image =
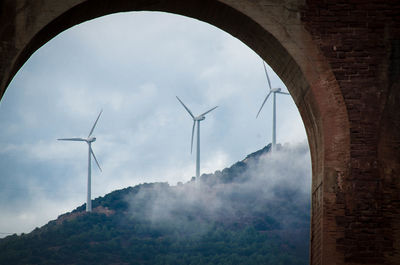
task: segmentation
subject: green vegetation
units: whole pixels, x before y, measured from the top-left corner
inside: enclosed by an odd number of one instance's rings
[[[163,183],[144,184],[115,191],[93,201],[94,212],[85,214],[83,205],[40,228],[37,228],[29,234],[13,235],[0,240],[0,265],[25,264],[156,264],[164,265],[194,264],[280,264],[303,265],[308,264],[309,202],[299,204],[299,194],[289,189],[280,189],[273,201],[259,198],[254,194],[240,192],[240,184],[244,181],[248,163],[240,162],[229,169],[203,176],[201,183],[190,182],[182,185],[173,186]],[[200,194],[193,202],[188,203],[186,191],[192,196],[195,185],[201,185]],[[204,195],[214,194],[213,200],[218,200],[223,207],[210,207],[213,201],[200,202]],[[227,188],[226,183],[237,184],[238,189],[231,187]],[[249,158],[257,159],[262,152]],[[223,190],[217,183],[223,183]]]

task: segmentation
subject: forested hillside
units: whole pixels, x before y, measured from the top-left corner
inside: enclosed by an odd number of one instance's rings
[[[94,200],[92,213],[85,213],[85,204],[28,234],[10,236],[0,240],[0,264],[172,264],[304,264],[308,264],[309,224],[310,201],[309,186],[301,184],[309,181],[309,176],[302,176],[310,173],[303,164],[308,155],[307,149],[302,147],[290,148],[281,148],[280,155],[271,156],[269,146],[248,156],[243,160],[224,170],[202,175],[200,179],[173,186],[166,183],[158,183],[144,184],[115,191]],[[283,163],[288,163],[284,169],[276,169]]]

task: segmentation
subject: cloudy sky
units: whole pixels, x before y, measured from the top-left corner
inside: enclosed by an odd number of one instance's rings
[[[195,173],[195,155],[190,155],[191,118],[174,96],[179,96],[196,116],[214,106],[220,106],[201,121],[201,172],[206,173],[227,167],[269,143],[271,138],[272,102],[268,101],[258,119],[254,118],[268,90],[261,58],[240,41],[209,24],[176,15],[154,12],[131,12],[107,16],[81,24],[60,34],[34,53],[13,79],[0,103],[0,213],[0,233],[25,233],[84,203],[86,198],[87,144],[80,142],[62,142],[55,139],[66,137],[86,137],[100,110],[104,111],[93,134],[98,138],[92,146],[104,172],[92,167],[92,197],[98,197],[117,189],[145,182],[163,181],[175,185],[178,181],[187,182]],[[277,142],[294,144],[306,142],[306,134],[298,111],[290,96],[278,95]],[[273,87],[286,88],[269,67]]]

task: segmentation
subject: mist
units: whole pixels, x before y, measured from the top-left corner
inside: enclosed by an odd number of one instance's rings
[[[308,145],[304,142],[300,144],[279,146],[279,151],[272,153],[267,151],[269,146],[226,169],[209,174],[203,174],[198,181],[193,180],[184,184],[180,183],[174,187],[166,183],[146,184],[136,193],[129,194],[126,199],[130,206],[132,219],[151,223],[155,227],[165,228],[178,227],[184,233],[194,233],[199,234],[207,232],[208,225],[200,226],[198,224],[222,224],[237,228],[243,228],[249,225],[253,225],[260,230],[269,230],[278,228],[282,230],[295,228],[300,225],[307,228],[308,224],[304,224],[304,216],[309,216],[310,204],[311,176],[311,163]]]

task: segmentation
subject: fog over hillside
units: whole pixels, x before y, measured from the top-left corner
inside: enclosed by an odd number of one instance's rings
[[[127,196],[126,200],[130,203],[132,209],[136,209],[130,213],[135,218],[144,218],[156,225],[180,224],[184,227],[194,227],[189,224],[199,218],[233,224],[238,223],[242,225],[246,224],[246,214],[257,212],[261,215],[265,213],[274,218],[280,225],[283,230],[298,220],[299,215],[309,214],[310,193],[311,185],[311,164],[309,150],[306,143],[281,146],[280,151],[273,153],[267,152],[269,147],[250,155],[245,159],[222,171],[217,171],[213,174],[203,174],[200,181],[193,181],[168,188],[168,184],[157,184],[146,189],[142,189],[134,196]],[[139,204],[144,206],[142,211],[137,212]],[[253,206],[249,212],[248,205]]]
[[[229,167],[211,174],[203,174],[200,179],[171,185],[166,182],[146,183],[114,191],[93,200],[93,212],[86,212],[84,204],[28,234],[9,236],[0,240],[0,264],[13,264],[17,265],[34,264],[109,264],[178,265],[196,264],[225,265],[237,264],[250,265],[261,264],[304,265],[309,263],[310,205],[310,158],[307,144],[294,145],[278,146],[278,152],[270,153],[270,145],[249,155],[244,159]]]

